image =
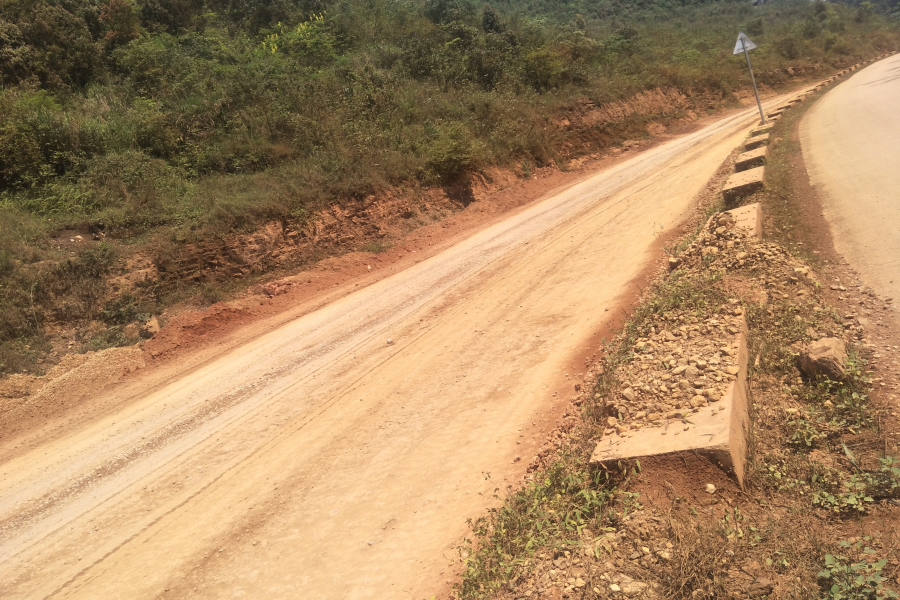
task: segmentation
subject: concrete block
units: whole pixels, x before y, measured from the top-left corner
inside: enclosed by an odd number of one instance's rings
[[[729,177],[722,191],[726,206],[732,204],[741,198],[752,194],[764,188],[765,167],[758,167],[737,173]]]
[[[738,156],[735,163],[735,168],[736,172],[745,171],[749,169],[765,165],[768,154],[768,146],[762,146],[743,153]]]
[[[769,140],[769,133],[765,133],[751,138],[746,141],[744,145],[745,151],[754,149],[764,145],[767,145]]]
[[[687,452],[695,452],[705,456],[735,477],[739,485],[743,487],[747,454],[748,433],[750,424],[747,401],[747,366],[748,360],[746,323],[742,321],[741,332],[737,335],[739,372],[722,399],[687,415],[686,421],[679,420],[671,421],[660,427],[646,427],[620,436],[614,434],[601,439],[591,456],[591,462],[611,467],[621,460]]]
[[[784,111],[780,110],[776,110],[772,112],[767,114],[766,116],[773,119],[778,117],[782,115]]]
[[[762,233],[762,211],[760,203],[754,203],[726,211],[727,213],[731,215],[735,222],[735,227],[742,229],[749,235],[760,238]]]
[[[774,125],[773,123],[767,122],[766,124],[757,127],[750,132],[751,137],[754,137],[770,132]]]

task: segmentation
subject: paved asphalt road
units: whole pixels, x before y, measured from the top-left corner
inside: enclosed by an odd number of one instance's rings
[[[900,300],[900,55],[893,55],[856,73],[828,93],[805,115],[801,125],[801,144],[810,179],[823,202],[824,214],[832,229],[836,250],[860,271],[863,279],[881,295]]]

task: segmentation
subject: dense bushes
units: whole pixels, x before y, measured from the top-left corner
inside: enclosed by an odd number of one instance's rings
[[[35,81],[50,89],[57,89],[88,84],[102,68],[102,48],[98,40],[101,28],[96,3],[83,0],[51,2],[24,0],[1,0],[0,5],[0,83],[9,84]]]
[[[426,182],[451,177],[482,164],[553,155],[550,148],[534,148],[534,140],[510,143],[548,116],[581,95],[602,103],[653,86],[729,90],[744,84],[741,67],[728,52],[735,29],[744,25],[762,44],[755,57],[760,70],[801,59],[827,60],[829,56],[865,50],[872,42],[861,34],[878,28],[895,40],[897,30],[886,30],[874,4],[853,11],[839,5],[788,3],[756,8],[728,1],[688,6],[663,2],[571,3],[560,9],[537,3],[481,8],[466,0],[428,0],[421,6],[384,0],[342,0],[329,6],[288,0],[260,2],[182,0],[173,2],[115,0],[1,1],[0,73],[7,87],[0,92],[0,185],[9,203],[57,213],[61,202],[45,201],[104,186],[96,181],[97,156],[143,156],[164,161],[187,185],[203,176],[254,173],[298,164],[328,186],[325,195],[360,194],[417,177]],[[81,205],[89,211],[113,206],[108,196]]]

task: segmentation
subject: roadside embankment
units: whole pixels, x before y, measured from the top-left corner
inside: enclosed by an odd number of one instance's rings
[[[129,343],[139,348],[149,371],[183,359],[196,360],[198,348],[230,348],[259,323],[282,323],[302,307],[313,310],[400,271],[519,211],[553,191],[573,184],[594,172],[601,172],[690,131],[706,122],[688,109],[670,113],[670,134],[655,127],[653,139],[635,140],[569,161],[565,172],[551,166],[531,169],[528,174],[496,170],[475,178],[471,186],[457,189],[452,186],[420,194],[415,190],[363,201],[353,210],[332,208],[315,217],[305,233],[276,222],[248,235],[231,237],[224,248],[216,246],[223,240],[182,244],[173,263],[139,253],[125,260],[112,251],[108,240],[76,235],[61,241],[61,248],[113,262],[108,283],[97,278],[80,306],[103,301],[107,305],[102,318],[73,329],[61,321],[38,343],[23,350],[36,365],[17,374],[9,385],[0,384],[0,401],[16,430],[24,430],[84,405],[84,394],[77,389],[53,402],[35,400],[41,387],[56,375],[46,375],[69,354],[101,351],[114,365],[117,351],[106,347]],[[207,275],[228,281],[235,297],[204,307],[186,302],[165,308],[161,303],[158,317],[139,309],[139,297],[160,292],[163,279],[202,282]],[[638,123],[671,97],[644,94],[633,106],[623,102],[609,107],[581,107],[584,118]],[[101,369],[87,386],[94,394],[120,379],[120,375],[106,377]],[[82,265],[77,258],[78,269],[101,269],[93,262]]]
[[[883,597],[898,586],[900,563],[893,547],[900,523],[900,476],[895,439],[885,425],[896,421],[896,405],[882,352],[896,350],[860,311],[889,310],[892,302],[858,286],[856,295],[841,282],[825,283],[836,275],[834,265],[821,259],[814,239],[804,247],[790,237],[794,181],[806,174],[789,168],[795,147],[784,141],[804,104],[792,101],[759,134],[769,134],[765,167],[774,169],[758,188],[726,199],[732,204],[762,203],[757,228],[744,229],[716,203],[705,225],[670,247],[667,262],[617,335],[603,345],[602,358],[590,370],[560,425],[553,449],[534,457],[527,482],[504,498],[504,504],[473,524],[473,542],[462,546],[462,577],[455,593],[457,598],[794,598]],[[711,453],[694,435],[728,440],[724,422],[735,423],[735,396],[746,369],[747,421],[730,432],[748,440],[743,470],[727,441]],[[814,86],[797,100],[815,97],[827,84]],[[722,412],[717,431],[703,429]]]

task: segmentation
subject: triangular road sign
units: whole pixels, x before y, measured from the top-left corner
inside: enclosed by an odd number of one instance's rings
[[[749,51],[750,50],[757,48],[756,44],[749,39],[744,32],[740,31],[733,54],[737,55],[743,53],[745,49]]]

